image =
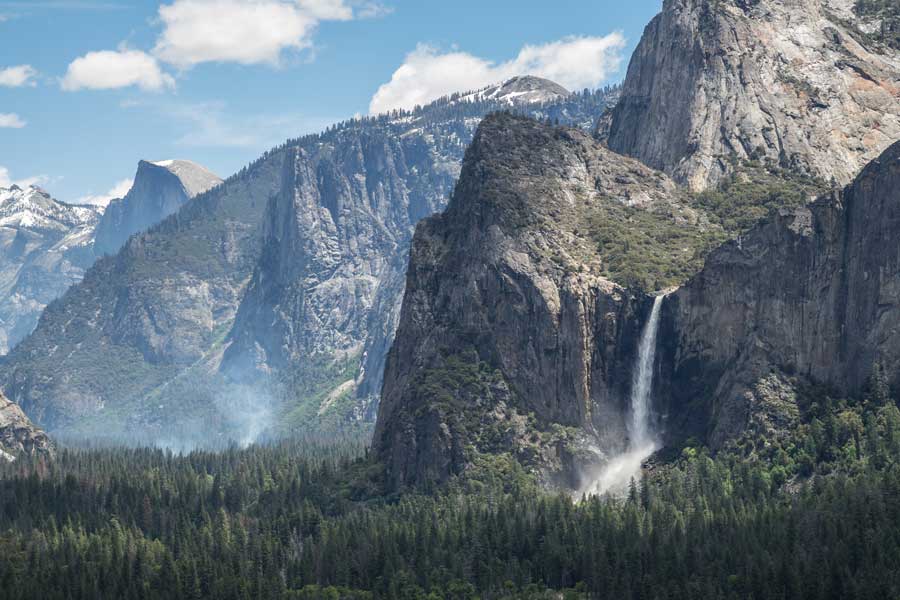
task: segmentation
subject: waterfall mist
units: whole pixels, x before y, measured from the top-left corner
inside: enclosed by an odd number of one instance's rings
[[[625,491],[632,478],[639,479],[642,462],[659,448],[659,443],[655,432],[652,428],[651,416],[653,376],[660,312],[665,296],[661,294],[655,297],[650,315],[643,329],[639,342],[637,359],[632,372],[632,386],[630,400],[630,417],[628,421],[628,444],[625,451],[611,458],[583,491],[589,494],[619,493]]]

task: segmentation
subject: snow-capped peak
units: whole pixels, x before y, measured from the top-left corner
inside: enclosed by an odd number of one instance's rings
[[[41,188],[33,185],[24,189],[14,185],[9,188],[0,188],[0,227],[8,227],[53,230],[64,230],[95,222],[101,212],[94,207],[70,205],[57,201]]]
[[[512,106],[531,104],[540,104],[558,101],[572,95],[568,90],[556,83],[543,78],[532,76],[519,76],[459,97],[459,101],[473,101],[492,100],[506,103]]]

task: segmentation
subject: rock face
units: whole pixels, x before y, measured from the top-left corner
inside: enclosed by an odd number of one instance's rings
[[[93,261],[92,246],[93,229],[100,218],[100,211],[92,207],[73,206],[55,200],[37,186],[23,189],[13,185],[10,189],[0,188],[0,355],[4,354],[33,330],[44,307],[59,296],[71,285],[79,281]]]
[[[647,27],[629,65],[621,100],[600,127],[612,150],[635,157],[696,190],[713,185],[730,172],[736,159],[770,158],[785,166],[846,185],[864,166],[900,137],[900,51],[878,42],[857,27],[871,28],[871,19],[861,19],[850,0],[665,0],[662,12]]]
[[[264,249],[235,322],[222,369],[235,378],[253,380],[257,374],[287,369],[318,358],[326,362],[345,357],[360,357],[368,337],[369,316],[378,296],[394,301],[398,290],[381,288],[390,283],[394,256],[405,252],[415,221],[440,209],[459,171],[455,154],[461,152],[467,134],[465,123],[442,123],[456,130],[418,134],[413,126],[403,127],[409,135],[396,131],[397,122],[345,128],[320,144],[295,149],[289,157],[280,194],[270,203],[264,223]]]
[[[33,425],[19,407],[0,393],[0,459],[13,460],[20,455],[52,454],[53,448],[49,439],[45,433]]]
[[[546,126],[526,118],[495,114],[484,121],[467,153],[461,177],[446,212],[423,221],[415,230],[399,329],[388,358],[374,444],[394,488],[440,482],[466,469],[481,454],[507,453],[549,475],[548,482],[577,488],[575,464],[590,445],[605,453],[624,446],[630,370],[642,319],[651,304],[601,276],[604,259],[590,233],[594,217],[606,204],[631,205],[685,228],[697,228],[699,220],[671,180],[634,160],[614,154],[578,130]]]
[[[312,406],[294,413],[290,426],[301,426],[310,420],[347,407],[335,402],[335,393],[351,398],[350,418],[372,419],[381,385],[385,358],[397,326],[410,241],[416,222],[444,208],[458,174],[463,154],[480,120],[490,111],[513,108],[543,117],[589,126],[606,105],[607,93],[575,95],[547,80],[525,76],[469,94],[452,96],[417,111],[348,124],[315,144],[299,147],[291,156],[280,193],[269,206],[264,224],[264,249],[230,335],[222,369],[230,378],[247,383],[275,380],[288,386],[288,395]]]
[[[859,393],[878,360],[888,374],[900,373],[900,181],[900,141],[865,168],[851,185],[800,210],[786,211],[712,253],[700,273],[670,297],[664,306],[664,346],[659,356],[663,383],[659,391],[671,436],[698,434],[718,446],[739,434],[750,420],[761,383],[773,376],[781,378],[798,377],[829,386],[841,393]],[[710,402],[691,402],[704,397]]]
[[[148,229],[176,211],[191,198],[221,183],[221,179],[200,165],[187,160],[167,160],[156,162],[140,161],[132,188],[124,198],[113,200],[107,207],[96,229],[94,248],[97,256],[113,255],[121,248],[131,235]]]

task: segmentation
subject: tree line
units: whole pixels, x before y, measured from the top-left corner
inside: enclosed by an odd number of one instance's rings
[[[386,496],[380,489],[381,469],[368,455],[364,441],[348,436],[336,441],[296,440],[246,448],[178,455],[155,449],[63,449],[55,459],[21,460],[0,468],[0,598],[31,598],[403,599],[600,598],[667,599],[694,598],[883,598],[900,596],[900,413],[883,377],[876,372],[869,392],[859,399],[842,399],[823,390],[805,390],[798,401],[799,419],[793,428],[775,433],[750,428],[745,436],[715,454],[694,441],[655,461],[651,471],[622,498],[579,498],[542,492],[523,469],[506,467],[455,483],[431,495]]]

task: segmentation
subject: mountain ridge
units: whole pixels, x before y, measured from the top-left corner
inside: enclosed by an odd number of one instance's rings
[[[223,431],[242,440],[247,436],[241,413],[270,414],[273,405],[298,406],[292,422],[301,425],[314,422],[330,393],[352,379],[361,397],[345,395],[328,402],[324,416],[333,421],[370,416],[380,381],[385,341],[393,338],[394,319],[400,299],[404,253],[415,221],[440,208],[455,180],[464,147],[484,113],[509,105],[477,100],[458,102],[450,95],[424,108],[347,121],[318,134],[292,139],[271,150],[215,188],[188,201],[179,211],[129,240],[116,256],[101,259],[84,280],[46,311],[36,331],[0,363],[0,387],[39,424],[53,431],[78,426],[82,432],[141,432],[150,442]],[[280,365],[292,366],[294,346],[273,342],[256,369],[257,340],[241,331],[242,324],[265,323],[265,332],[275,332],[272,319],[252,317],[272,310],[289,334],[301,322],[302,305],[292,293],[306,289],[295,277],[306,262],[327,265],[343,252],[344,268],[356,263],[361,269],[358,319],[353,320],[355,331],[330,316],[332,307],[323,307],[320,340],[326,340],[321,362],[310,364],[314,379],[298,379],[299,396],[278,396],[270,390],[284,382],[267,372]],[[563,102],[534,104],[531,113],[543,119],[567,119],[589,129],[603,108],[608,90],[567,95]],[[323,200],[313,211],[299,211],[293,186],[299,169],[310,174],[301,181]],[[334,222],[363,226],[377,243],[366,249],[365,235],[355,242],[351,232],[336,248]],[[275,235],[274,223],[288,232],[297,218],[314,217],[321,226]],[[378,175],[391,163],[402,165],[403,178]],[[250,380],[261,384],[250,389],[236,366],[249,366]],[[407,207],[392,207],[389,198],[413,198]],[[322,275],[320,292],[339,281]],[[268,234],[263,237],[267,209],[283,218],[268,219]],[[289,247],[279,248],[283,240],[296,240],[294,258]],[[319,176],[342,187],[319,187]],[[348,340],[346,348],[326,345],[343,338]],[[378,147],[390,147],[399,154],[378,154]],[[378,214],[393,214],[387,229]],[[359,182],[368,169],[369,184]],[[264,287],[274,283],[274,297]],[[275,360],[283,349],[286,360]],[[324,252],[302,253],[318,247]],[[356,151],[371,143],[370,151]],[[357,277],[347,271],[347,282]],[[97,362],[107,365],[101,374]]]

